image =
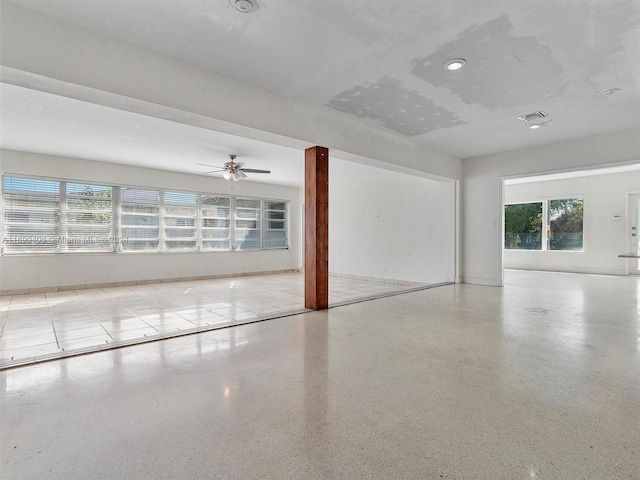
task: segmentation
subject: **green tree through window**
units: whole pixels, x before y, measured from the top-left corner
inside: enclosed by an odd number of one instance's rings
[[[583,250],[583,199],[579,198],[572,198],[570,199],[550,200],[549,203],[549,250]]]
[[[542,247],[542,202],[535,203],[515,204],[505,205],[505,249],[513,249],[540,250]]]
[[[78,184],[69,182],[65,185],[67,190],[64,222],[66,226],[62,231],[66,234],[60,240],[66,251],[113,251],[112,198],[112,187],[97,185]]]

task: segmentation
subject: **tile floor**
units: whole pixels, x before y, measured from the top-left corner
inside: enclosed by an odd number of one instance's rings
[[[451,285],[314,312],[0,371],[0,412],[2,416],[1,477],[13,480],[174,479],[403,479],[571,480],[640,479],[640,277],[614,277],[507,271],[505,288],[470,285]]]
[[[244,323],[304,310],[303,273],[288,273],[209,280],[191,281],[10,296],[0,297],[0,367],[19,364],[34,360],[100,349],[183,334],[187,332],[217,328],[235,324]],[[330,304],[337,304],[361,298],[399,291],[410,287],[395,284],[331,276],[330,281]]]

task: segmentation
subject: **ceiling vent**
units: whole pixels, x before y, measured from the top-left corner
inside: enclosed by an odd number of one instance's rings
[[[543,122],[548,118],[548,114],[543,111],[539,111],[535,112],[517,117],[524,122],[527,123],[539,123]]]

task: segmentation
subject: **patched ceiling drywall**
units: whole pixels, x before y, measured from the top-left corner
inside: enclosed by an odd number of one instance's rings
[[[388,78],[383,78],[377,83],[367,86],[357,86],[339,94],[327,104],[337,110],[372,120],[391,130],[410,137],[423,134],[439,128],[450,128],[462,122],[450,112],[436,105],[430,100],[403,87],[401,83]]]
[[[227,0],[15,0],[18,4],[186,61],[292,99],[335,111],[375,128],[380,128],[452,155],[464,158],[640,126],[640,2],[633,0],[555,0],[533,1],[406,0],[402,2],[367,0],[348,2],[341,0],[255,0],[259,7],[250,15],[232,10]],[[530,130],[517,116],[544,109],[550,120],[544,129]],[[463,69],[449,72],[443,63],[456,56],[467,60]],[[606,96],[602,93],[617,87],[619,94]]]

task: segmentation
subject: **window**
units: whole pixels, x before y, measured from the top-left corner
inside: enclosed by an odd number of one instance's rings
[[[198,195],[194,194],[186,193],[164,192],[164,213],[163,217],[164,229],[164,246],[166,250],[197,250],[197,231]]]
[[[261,200],[257,199],[251,199],[237,198],[235,208],[235,245],[236,249],[241,250],[260,249],[262,245],[261,208]]]
[[[102,252],[145,252],[220,251],[288,248],[288,200],[245,198],[190,192],[179,192],[142,188],[6,176],[2,182],[3,254]]]
[[[243,198],[236,198],[235,203],[235,249],[242,250],[288,248],[288,202],[280,200],[267,200]]]
[[[505,249],[531,250],[541,250],[542,246],[542,208],[542,202],[534,203],[510,204],[505,205]]]
[[[114,248],[114,241],[112,215],[112,188],[107,186],[72,183],[65,183],[66,200],[61,217],[61,236],[60,240],[62,251],[78,251],[111,252]]]
[[[540,202],[509,204],[505,205],[505,249],[529,250],[572,251],[583,251],[583,200],[580,196],[575,198],[557,199]],[[542,232],[546,232],[546,238],[543,242]]]
[[[272,201],[264,200],[264,248],[282,248],[287,247],[287,203],[282,201]]]
[[[548,217],[548,250],[583,250],[583,198],[568,198],[570,199],[549,200]]]
[[[44,180],[9,177],[5,177],[3,184],[3,253],[54,253],[58,250],[60,198],[60,182]]]
[[[121,188],[121,220],[120,235],[127,240],[122,242],[122,251],[158,251],[160,247],[159,213],[160,209],[159,191],[131,188]]]
[[[221,251],[230,250],[231,246],[230,231],[231,233],[231,199],[228,197],[220,197],[208,195],[202,195],[201,216],[201,223],[202,245],[200,249],[205,250]]]

